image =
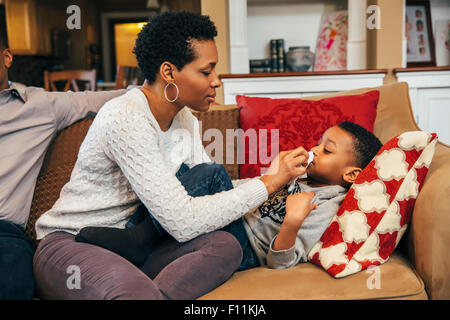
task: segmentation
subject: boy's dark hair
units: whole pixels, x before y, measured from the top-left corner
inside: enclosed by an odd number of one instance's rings
[[[345,121],[338,124],[338,126],[348,132],[353,136],[355,153],[355,157],[356,165],[362,169],[366,167],[375,156],[382,146],[382,144],[378,138],[371,132],[367,130],[363,127],[359,125],[349,121]]]
[[[196,58],[192,45],[191,40],[213,40],[217,35],[217,30],[214,24],[209,17],[184,11],[177,12],[167,12],[157,15],[150,19],[149,23],[145,25],[138,35],[133,53],[136,55],[138,64],[145,78],[150,84],[154,82],[162,62],[167,61],[171,62],[180,70],[187,64],[191,62]]]

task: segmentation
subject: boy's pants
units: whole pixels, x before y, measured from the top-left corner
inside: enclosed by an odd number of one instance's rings
[[[221,164],[212,163],[204,163],[197,165],[190,169],[183,163],[176,175],[190,196],[195,197],[214,194],[223,191],[233,189],[233,185],[227,171]],[[256,255],[250,243],[244,227],[242,217],[221,229],[232,234],[240,243],[243,253],[243,258],[237,271],[241,271],[247,269],[259,266],[260,264]],[[149,214],[145,206],[141,205],[137,211],[132,217],[126,227],[131,227],[138,224]],[[152,215],[150,215],[157,230],[164,236],[168,236],[167,232],[163,229]]]

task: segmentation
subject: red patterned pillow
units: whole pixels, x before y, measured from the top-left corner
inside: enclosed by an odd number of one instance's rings
[[[379,95],[379,91],[374,90],[363,94],[342,96],[321,99],[317,101],[297,99],[277,99],[241,96],[235,97],[240,111],[240,127],[244,133],[240,138],[239,159],[241,179],[253,177],[261,175],[270,164],[270,160],[280,151],[290,150],[302,145],[308,150],[317,144],[324,132],[329,128],[343,121],[351,121],[360,125],[372,132],[376,114]],[[278,129],[278,140],[276,133],[273,129]]]
[[[387,261],[402,237],[408,226],[416,199],[424,181],[434,153],[437,140],[436,134],[432,134],[421,131],[411,131],[402,134],[392,139],[383,146],[374,158],[362,172],[349,190],[342,204],[319,241],[313,247],[307,256],[310,261],[324,268],[328,273],[337,278],[343,277],[360,271],[374,265],[379,265]]]

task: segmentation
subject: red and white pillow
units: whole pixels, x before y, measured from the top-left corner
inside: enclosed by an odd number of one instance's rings
[[[281,151],[294,149],[301,145],[307,150],[316,145],[325,131],[343,121],[351,121],[360,125],[372,132],[376,116],[379,95],[379,91],[373,90],[362,94],[330,97],[315,101],[311,100],[293,99],[288,98],[276,99],[256,97],[250,97],[238,95],[236,99],[240,114],[240,128],[245,132],[240,137],[240,173],[239,178],[249,178],[261,175],[269,166],[272,159]],[[278,139],[274,139],[273,129],[278,130]],[[255,139],[257,143],[250,143],[250,138]]]
[[[358,272],[372,266],[379,265],[387,261],[405,232],[409,223],[415,201],[424,181],[433,157],[437,140],[437,135],[421,131],[413,131],[404,133],[387,142],[363,171],[349,190],[341,206],[318,243],[314,245],[308,255],[308,260],[322,267],[334,277],[339,278]]]

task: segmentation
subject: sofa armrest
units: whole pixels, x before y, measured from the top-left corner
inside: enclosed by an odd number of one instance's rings
[[[409,231],[409,255],[418,272],[421,276],[425,283],[427,292],[431,299],[450,299],[450,256],[448,253],[450,242],[450,148],[444,144],[439,142],[436,147],[436,151],[423,187],[416,201]]]

